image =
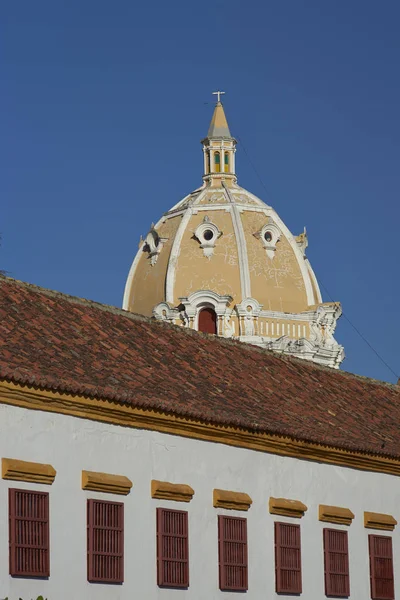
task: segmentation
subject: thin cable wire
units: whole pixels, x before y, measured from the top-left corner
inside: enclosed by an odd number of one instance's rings
[[[343,311],[342,315],[349,324],[353,329],[373,352],[378,358],[397,379],[400,380],[399,374],[394,371],[391,367],[379,353],[366,338],[362,333],[352,322]],[[264,183],[262,178],[257,170],[248,153],[240,137],[237,136],[238,141],[239,141],[244,152],[249,162],[260,182],[267,194],[269,200],[270,195],[267,188]],[[332,302],[334,301],[331,295],[326,287],[323,283],[319,277],[319,282]]]
[[[270,194],[263,180],[255,166],[248,153],[243,143],[242,139],[238,136],[237,137],[238,141],[239,141],[242,148],[246,157],[254,171],[259,180],[267,195],[268,200],[269,202]]]
[[[350,325],[354,330],[367,345],[394,376],[399,380],[400,378],[399,374],[395,372],[382,356],[379,353],[366,338],[362,333],[352,322],[343,311],[342,315],[344,318]],[[319,277],[319,282],[332,302],[334,301],[332,296],[329,291],[323,283]]]

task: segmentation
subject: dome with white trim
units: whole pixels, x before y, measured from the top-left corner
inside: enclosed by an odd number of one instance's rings
[[[317,281],[305,252],[308,244],[306,231],[297,236],[292,235],[273,208],[237,184],[235,166],[236,140],[231,136],[222,103],[217,101],[207,136],[202,142],[204,158],[203,185],[184,198],[161,217],[141,242],[127,279],[123,303],[123,309],[208,333],[237,339],[337,368],[345,356],[343,349],[333,337],[337,319],[341,313],[340,303],[323,303]]]

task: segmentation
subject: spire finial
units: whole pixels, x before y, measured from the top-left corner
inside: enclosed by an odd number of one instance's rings
[[[220,97],[220,96],[225,94],[225,92],[223,91],[218,91],[220,90],[216,91],[211,94],[216,95],[217,95],[217,102],[219,103],[221,102]]]

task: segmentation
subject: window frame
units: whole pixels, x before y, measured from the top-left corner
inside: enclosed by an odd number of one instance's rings
[[[372,600],[394,600],[395,596],[393,552],[393,540],[391,536],[387,536],[374,534],[370,534],[368,538],[370,572],[370,591]],[[376,567],[375,560],[378,559],[385,559],[389,561],[391,573],[391,578],[376,577]],[[385,542],[390,542],[388,545],[390,551],[388,556],[379,556],[375,551],[375,540],[378,539],[385,540]],[[377,588],[377,580],[388,579],[392,582],[392,593],[384,595],[378,593]]]
[[[224,151],[224,171],[225,173],[229,173],[230,171],[230,158],[229,151]]]
[[[248,590],[248,547],[247,518],[227,515],[218,515],[218,546],[219,568],[219,589],[222,591],[244,592]],[[242,524],[244,534],[241,540],[235,539],[227,539],[224,525],[228,520],[237,522]],[[229,560],[226,550],[226,544],[241,544],[244,548],[244,562],[235,561]],[[227,567],[235,569],[239,573],[238,578],[243,580],[241,585],[233,585],[228,582]],[[235,552],[230,553],[235,555]]]
[[[274,536],[275,558],[275,589],[277,593],[286,594],[302,594],[302,568],[301,545],[301,529],[300,525],[286,522],[274,522]],[[299,567],[294,569],[290,569],[284,565],[282,567],[282,548],[290,548],[298,552],[299,561]],[[288,527],[294,528],[297,533],[298,541],[297,545],[291,545],[282,543],[282,531]],[[297,582],[296,580],[297,586],[295,588],[286,586],[284,584],[282,575],[284,571],[298,573]]]
[[[162,588],[171,588],[188,589],[190,580],[189,567],[189,532],[188,511],[158,507],[156,510],[156,543],[157,565],[157,585]],[[179,539],[183,540],[182,549],[185,557],[175,558],[165,555],[164,550],[165,537]],[[164,519],[166,514],[171,515],[182,515],[183,519],[183,533],[178,533],[169,531],[165,532],[165,521]],[[175,570],[176,580],[165,578],[165,567],[167,562],[171,564],[170,573],[174,571],[172,564],[180,563],[183,567],[183,571],[178,579],[179,570]],[[179,547],[176,543],[175,550]],[[174,546],[169,545],[170,548]]]
[[[215,171],[216,173],[220,173],[221,171],[221,158],[220,151],[216,150],[218,151],[214,151],[214,161]]]
[[[325,595],[330,597],[345,598],[350,597],[350,575],[349,560],[348,537],[348,531],[335,528],[323,528],[323,535],[324,561],[324,571]],[[332,569],[332,554],[341,554],[345,556],[345,564],[347,568],[342,574]],[[330,546],[329,535],[331,532],[338,533],[345,540],[344,544],[345,550],[334,549]],[[344,577],[345,585],[345,589],[342,591],[336,591],[333,586],[331,576],[338,576],[340,575]]]
[[[91,498],[87,500],[87,582],[92,583],[123,584],[124,578],[124,503]],[[94,517],[95,519],[94,508],[96,504],[104,506],[113,506],[117,508],[119,524],[114,526],[99,524],[95,524]],[[111,532],[120,533],[119,540],[117,534],[113,541],[117,540],[118,547],[116,551],[112,552],[96,550],[93,548],[96,532],[98,530]],[[113,577],[101,575],[97,575],[95,569],[95,556],[111,557],[120,561],[118,575]]]
[[[25,489],[9,488],[8,496],[9,500],[9,574],[14,577],[39,578],[48,578],[50,575],[50,560],[49,493],[30,489]],[[17,568],[19,564],[23,559],[26,565],[28,561],[26,554],[23,554],[23,550],[30,552],[31,559],[29,563],[35,562],[37,565],[37,556],[33,558],[35,551],[40,553],[42,550],[42,568],[39,570]],[[26,512],[22,515],[17,515],[17,504],[19,493],[23,496],[29,496],[37,498],[36,507],[30,507],[30,514],[28,514],[28,506],[20,507]],[[35,536],[37,541],[39,524],[43,525],[40,535],[44,537],[41,544],[23,543],[17,538]],[[40,516],[32,516],[33,510],[45,512]],[[26,527],[18,528],[19,522],[31,524]],[[41,497],[43,500],[43,506],[39,507]]]

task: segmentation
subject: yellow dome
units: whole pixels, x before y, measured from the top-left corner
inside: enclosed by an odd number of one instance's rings
[[[341,309],[338,303],[323,304],[317,281],[305,253],[307,242],[306,232],[294,237],[272,208],[237,184],[235,169],[236,140],[231,137],[222,104],[217,102],[207,137],[203,140],[204,164],[203,186],[187,196],[166,213],[141,242],[139,250],[133,262],[126,285],[123,307],[127,310],[201,330],[290,353],[336,367],[344,357],[343,348],[333,339],[333,332]]]

